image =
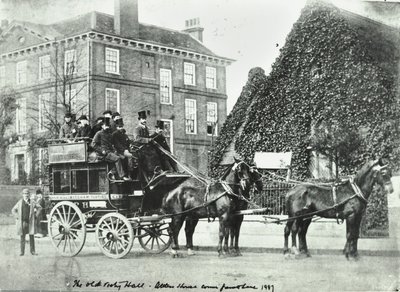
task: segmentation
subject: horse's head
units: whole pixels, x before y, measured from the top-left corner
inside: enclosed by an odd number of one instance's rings
[[[374,178],[376,183],[377,183],[388,193],[393,193],[393,187],[391,179],[392,175],[391,169],[389,168],[388,164],[384,164],[381,158],[378,160],[374,161],[372,165],[373,177]]]
[[[262,176],[254,166],[251,166],[245,162],[240,160],[237,160],[235,157],[235,162],[232,167],[232,170],[239,181],[240,186],[242,191],[248,191],[250,188],[254,183],[258,191],[261,191],[263,187],[262,180],[261,181]]]

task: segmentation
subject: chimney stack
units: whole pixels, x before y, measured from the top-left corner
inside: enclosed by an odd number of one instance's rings
[[[185,30],[182,31],[189,33],[192,37],[193,37],[201,42],[203,41],[203,34],[204,28],[200,26],[200,22],[199,18],[194,18],[185,21]]]
[[[139,35],[138,9],[138,0],[114,0],[114,29],[116,34],[123,37],[133,38],[137,38]]]

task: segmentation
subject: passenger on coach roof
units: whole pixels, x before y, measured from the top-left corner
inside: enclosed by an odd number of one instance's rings
[[[148,144],[151,140],[148,127],[147,126],[147,118],[146,111],[141,111],[139,112],[138,113],[138,118],[139,124],[135,127],[134,132],[134,140],[136,143],[143,144]]]
[[[110,126],[110,118],[104,118],[104,121],[101,122],[102,130],[96,133],[94,137],[92,142],[92,146],[95,151],[99,156],[100,159],[104,160],[109,163],[109,167],[111,168],[109,175],[110,180],[121,179],[126,180],[130,180],[127,173],[125,173],[120,157],[114,150],[111,131]],[[118,176],[116,179],[116,175]]]
[[[120,157],[125,173],[131,174],[133,170],[133,161],[132,163],[133,155],[129,152],[131,142],[126,133],[124,126],[123,120],[121,116],[117,116],[114,122],[115,122],[116,129],[112,135],[112,141],[115,149],[117,153]]]
[[[116,120],[120,118],[122,116],[118,113],[120,112],[115,112],[112,114],[111,129],[113,133],[117,128],[116,121]]]
[[[163,132],[164,132],[164,122],[160,120],[156,120],[155,132],[150,137],[154,139],[155,143],[156,142],[163,148],[169,152],[171,152],[170,148],[167,142]],[[166,155],[159,150],[157,149],[159,153],[161,159],[162,169],[165,170],[169,170],[173,171],[178,172],[178,168],[176,162],[174,161]]]
[[[103,121],[103,117],[98,117],[96,120],[96,124],[94,125],[93,126],[88,137],[93,139],[93,138],[97,132],[101,130],[102,129],[101,124]]]
[[[86,116],[87,115],[81,115],[77,122],[78,126],[78,132],[76,137],[90,137],[91,129],[89,122]]]
[[[65,138],[70,139],[75,137],[77,133],[77,127],[72,121],[72,114],[70,113],[66,113],[64,117],[64,124],[61,126],[59,134],[59,138],[61,139]]]

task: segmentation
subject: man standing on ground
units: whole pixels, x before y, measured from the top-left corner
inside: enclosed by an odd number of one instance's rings
[[[26,234],[29,234],[30,244],[30,251],[32,255],[38,255],[35,251],[34,235],[35,233],[35,207],[38,212],[42,207],[33,200],[30,200],[30,193],[28,189],[23,189],[22,193],[22,197],[12,209],[12,214],[15,216],[16,220],[17,233],[21,236],[20,240],[20,244],[21,250],[20,256],[23,256],[25,252],[25,240]]]

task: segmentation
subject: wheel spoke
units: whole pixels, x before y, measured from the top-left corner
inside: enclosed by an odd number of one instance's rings
[[[160,249],[160,245],[157,237],[155,238],[157,245],[158,249]]]
[[[62,234],[60,233],[57,234],[51,237],[54,239],[58,236]]]
[[[161,240],[163,244],[166,245],[168,244],[160,237],[159,236],[160,242]]]
[[[63,215],[64,222],[67,223],[66,216],[65,205],[62,205]]]
[[[68,212],[66,213],[67,215],[66,222],[69,223],[70,221],[70,216],[71,208],[72,207],[68,206]]]
[[[78,220],[74,222],[69,226],[72,227],[81,222],[82,221]]]
[[[53,220],[59,223],[59,225],[63,226],[64,224],[59,220],[53,216],[52,220]],[[57,228],[57,226],[55,226],[53,227]]]
[[[76,240],[72,238],[72,242],[74,243],[76,249],[78,249],[78,247],[75,241]]]
[[[65,237],[64,243],[63,252],[65,252],[67,241],[68,238],[66,234],[65,233],[66,239]]]
[[[57,249],[59,247],[61,243],[64,239],[65,238],[61,237],[57,245]]]
[[[83,230],[75,228],[70,228],[70,230],[78,232],[81,232]]]
[[[61,222],[61,226],[62,224],[64,227],[65,223],[65,222],[62,215],[61,214],[58,208],[56,210],[59,216]]]
[[[119,241],[115,242],[115,250],[117,255],[119,255],[118,248],[118,242]]]
[[[105,219],[103,222],[107,227],[109,232],[110,231],[113,230],[110,226],[106,221]]]
[[[154,248],[154,236],[152,239],[151,246],[152,251]]]
[[[105,248],[106,246],[107,245],[111,243],[111,241],[109,240],[105,242],[102,247]]]
[[[110,218],[110,222],[113,232],[115,230],[112,217]]]
[[[75,217],[77,214],[75,211],[76,210],[72,210],[75,212],[74,213],[72,217],[69,221],[69,222],[73,222],[75,218]],[[72,223],[74,224],[71,224],[72,227],[75,223]],[[80,222],[80,218],[79,220],[76,222]]]
[[[119,239],[119,240],[125,242],[127,244],[129,244],[129,241],[122,237],[120,238]]]
[[[123,222],[123,224],[117,231],[118,234],[122,229],[126,227],[126,226]]]
[[[150,235],[149,238],[144,244],[146,247],[147,245],[152,238]]]
[[[71,235],[73,238],[78,239],[78,235],[77,235],[72,232],[68,235]]]
[[[71,239],[72,238],[68,237],[68,241],[70,253],[72,254],[72,248],[71,243]]]

